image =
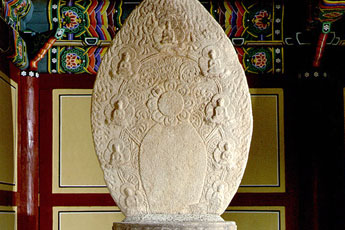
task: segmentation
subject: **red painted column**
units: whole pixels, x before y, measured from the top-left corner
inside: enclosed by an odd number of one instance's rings
[[[31,71],[23,71],[20,73],[19,90],[20,88],[19,95],[20,126],[19,147],[18,193],[19,191],[18,198],[18,230],[38,230],[38,223],[39,211],[38,207],[39,203],[38,197],[39,191],[39,128],[39,94],[38,73]]]

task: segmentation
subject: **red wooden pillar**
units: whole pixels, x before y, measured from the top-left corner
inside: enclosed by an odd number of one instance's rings
[[[20,88],[19,95],[20,127],[19,144],[19,167],[18,174],[19,174],[17,203],[18,207],[18,230],[38,230],[39,204],[39,148],[38,150],[39,142],[39,123],[38,125],[39,117],[39,94],[38,73],[33,71],[21,71],[20,73],[19,90]]]

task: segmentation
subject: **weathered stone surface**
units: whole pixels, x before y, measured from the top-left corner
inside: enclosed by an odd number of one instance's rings
[[[168,230],[236,230],[237,228],[235,222],[206,222],[208,223],[202,222],[167,222],[165,223],[114,223],[113,228],[113,230]]]
[[[130,219],[143,220],[154,219],[155,214],[174,215],[178,214],[205,216],[210,219],[224,212],[239,186],[247,161],[252,130],[252,121],[250,97],[244,73],[234,49],[222,29],[197,0],[146,0],[134,10],[116,36],[111,47],[103,59],[95,84],[92,102],[92,124],[95,147],[111,194],[123,213]],[[232,229],[226,227],[219,229]],[[188,229],[183,227],[176,229]]]

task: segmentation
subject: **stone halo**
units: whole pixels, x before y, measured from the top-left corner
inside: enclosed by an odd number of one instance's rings
[[[165,226],[169,229],[173,228],[170,222],[178,222],[178,229],[185,229],[181,222],[188,222],[190,228],[210,229],[209,224],[219,223],[219,229],[235,229],[233,224],[223,224],[219,215],[224,212],[239,186],[247,162],[252,129],[252,121],[250,95],[243,70],[239,62],[234,48],[222,29],[197,0],[144,0],[131,14],[118,33],[103,59],[95,83],[92,101],[92,128],[96,152],[104,173],[105,180],[112,196],[126,217],[126,221],[132,228],[143,229],[155,229],[153,222],[160,223],[159,227]],[[167,14],[172,23],[160,23]],[[204,228],[194,222],[204,222]],[[119,224],[114,229],[121,229],[123,225]]]
[[[166,116],[175,116],[179,115],[182,111],[184,107],[184,102],[183,98],[179,93],[172,91],[165,92],[167,93],[162,94],[158,100],[158,108],[161,113]]]

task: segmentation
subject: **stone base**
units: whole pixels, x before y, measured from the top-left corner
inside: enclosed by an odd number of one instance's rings
[[[113,230],[237,230],[237,227],[235,222],[166,222],[156,223],[158,222],[152,223],[132,223],[124,222],[116,223],[116,221],[113,225]]]

